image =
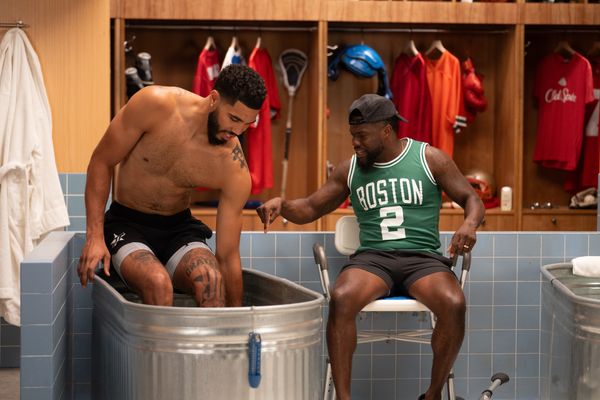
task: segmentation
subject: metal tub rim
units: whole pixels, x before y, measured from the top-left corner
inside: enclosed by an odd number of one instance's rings
[[[552,270],[569,268],[572,269],[572,263],[555,263],[542,266],[541,271],[545,278],[563,295],[567,297],[577,304],[584,304],[593,306],[600,307],[600,299],[593,299],[573,293],[573,291],[563,283],[560,281],[559,277],[554,276],[552,273]]]
[[[279,311],[283,309],[288,310],[301,310],[307,308],[313,308],[316,304],[321,305],[325,299],[322,294],[311,290],[288,280],[256,270],[244,269],[244,272],[256,275],[260,277],[282,282],[307,295],[315,299],[305,301],[285,304],[253,306],[231,307],[182,307],[149,305],[137,303],[128,300],[120,293],[100,276],[96,275],[94,279],[94,284],[100,284],[104,289],[109,291],[120,304],[129,308],[142,311],[152,310],[154,312],[159,312],[163,311],[172,314],[187,314],[193,309],[195,314],[205,314],[209,316],[215,314],[223,315],[224,312],[229,316],[235,316],[235,314],[245,314],[250,311],[259,313],[263,312],[266,313]]]

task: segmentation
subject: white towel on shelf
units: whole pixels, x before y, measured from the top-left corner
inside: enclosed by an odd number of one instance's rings
[[[573,273],[574,275],[590,277],[600,277],[600,256],[584,256],[572,259],[573,269]]]

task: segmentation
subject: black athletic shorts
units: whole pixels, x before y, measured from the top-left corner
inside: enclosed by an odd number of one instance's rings
[[[390,289],[390,294],[399,295],[408,295],[408,289],[417,279],[436,272],[447,272],[456,277],[452,271],[452,260],[443,256],[430,253],[400,250],[388,251],[366,250],[350,256],[348,262],[342,267],[342,271],[347,268],[358,268],[374,274],[383,279]]]
[[[188,250],[199,247],[210,250],[205,241],[213,235],[211,229],[199,220],[193,217],[189,208],[174,215],[166,216],[155,214],[147,214],[124,206],[116,202],[112,202],[111,206],[105,214],[104,229],[105,241],[111,255],[112,265],[120,276],[120,264],[127,255],[134,251],[142,249],[151,251],[166,268],[171,277],[178,263]]]

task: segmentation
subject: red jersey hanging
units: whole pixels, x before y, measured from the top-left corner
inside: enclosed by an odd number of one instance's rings
[[[200,53],[193,82],[192,91],[197,94],[205,98],[213,88],[220,71],[218,51],[215,49],[203,49]]]
[[[431,134],[432,114],[431,95],[427,83],[427,76],[424,57],[419,53],[413,56],[403,53],[401,53],[396,60],[391,80],[391,88],[393,96],[393,101],[400,115],[406,118],[408,123],[398,123],[398,138],[409,137],[419,141],[426,142],[431,144],[432,138]]]
[[[600,100],[600,57],[591,60],[593,77],[595,103],[591,104],[593,109],[585,127],[581,159],[578,165],[577,171],[569,175],[566,180],[564,186],[565,190],[574,193],[592,187],[597,187],[598,182],[599,164],[599,156],[600,150],[598,138],[599,127],[600,105],[599,98]]]
[[[263,189],[269,189],[273,187],[272,137],[271,126],[271,118],[275,118],[278,114],[281,108],[276,78],[272,66],[272,61],[267,50],[261,47],[255,47],[249,59],[249,66],[257,72],[264,80],[267,90],[267,95],[258,115],[258,120],[255,127],[250,127],[247,132],[247,147],[248,165],[252,180],[252,187],[251,192],[254,194],[260,193]]]
[[[432,145],[442,150],[452,158],[453,152],[455,131],[458,131],[460,127],[466,126],[466,118],[464,115],[460,63],[458,59],[448,51],[444,51],[439,59],[433,60],[426,58],[427,74],[427,80],[431,95],[432,107]]]
[[[593,91],[592,73],[590,63],[576,51],[569,60],[557,53],[553,53],[545,57],[538,66],[534,90],[534,94],[538,102],[538,117],[537,140],[534,153],[533,160],[546,167],[572,171],[576,169],[580,153],[583,136],[585,106],[594,100]]]

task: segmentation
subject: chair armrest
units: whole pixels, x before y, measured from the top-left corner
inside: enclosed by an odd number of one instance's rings
[[[313,253],[316,265],[319,269],[319,275],[324,296],[328,302],[330,299],[330,289],[329,287],[330,283],[328,271],[328,264],[326,255],[323,246],[316,242],[313,246]]]
[[[328,270],[328,266],[327,259],[323,246],[316,242],[313,246],[313,253],[315,261],[315,263],[319,266],[320,270]]]

